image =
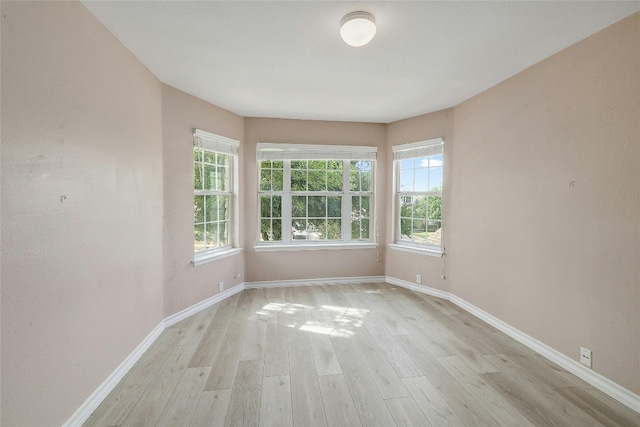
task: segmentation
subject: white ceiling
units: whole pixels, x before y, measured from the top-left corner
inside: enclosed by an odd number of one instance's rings
[[[163,82],[245,117],[266,117],[386,123],[454,106],[549,56],[639,10],[640,2],[540,2],[439,2],[421,1],[365,2],[309,1],[290,2],[200,1],[85,1],[85,6]],[[339,37],[339,23],[344,14],[356,10],[365,10],[375,14],[378,31],[372,42],[363,48],[350,48]]]

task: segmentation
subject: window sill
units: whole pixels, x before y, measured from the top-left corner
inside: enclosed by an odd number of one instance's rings
[[[441,250],[433,248],[424,248],[416,246],[412,246],[403,244],[390,244],[387,246],[393,250],[401,251],[423,255],[437,257],[441,257],[445,254]]]
[[[302,244],[259,244],[253,247],[256,252],[270,251],[289,251],[312,250],[328,250],[363,249],[373,249],[377,248],[378,244],[368,242],[366,243],[324,243],[312,244],[306,243]]]
[[[238,254],[242,251],[242,248],[228,248],[200,255],[196,255],[192,263],[194,267],[197,266],[229,257]]]

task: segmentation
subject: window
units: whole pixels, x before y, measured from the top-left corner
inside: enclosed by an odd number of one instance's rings
[[[194,129],[194,146],[193,150],[194,162],[194,262],[217,255],[222,251],[232,247],[233,226],[232,222],[233,186],[234,167],[236,163],[239,142],[234,140],[196,129]]]
[[[441,252],[442,242],[442,200],[443,178],[443,139],[438,139],[430,140],[396,146],[393,147],[395,173],[396,171],[396,244],[413,247],[429,251]]]
[[[376,152],[376,147],[329,146],[286,144],[261,144],[256,148],[259,170],[259,201],[260,211],[259,242],[266,245],[271,244],[297,245],[308,244],[352,244],[372,242],[372,218],[374,173]]]

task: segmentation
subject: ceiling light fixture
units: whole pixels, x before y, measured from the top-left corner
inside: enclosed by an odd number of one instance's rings
[[[366,45],[372,40],[376,33],[375,17],[371,13],[362,11],[355,11],[344,16],[341,21],[341,25],[340,34],[345,43],[353,47],[360,47]]]

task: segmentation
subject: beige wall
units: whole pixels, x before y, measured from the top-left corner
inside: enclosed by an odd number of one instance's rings
[[[244,209],[244,247],[246,267],[245,281],[258,281],[382,275],[384,271],[383,259],[378,257],[376,249],[269,252],[257,252],[253,249],[258,240],[258,221],[256,147],[257,142],[348,145],[365,145],[378,147],[378,155],[376,175],[376,186],[383,189],[387,164],[386,153],[386,125],[379,124],[271,119],[247,118],[245,122],[245,137],[243,153],[244,179],[242,202]],[[379,231],[381,252],[384,244],[386,211],[385,210],[385,192],[378,192],[375,206]]]
[[[1,2],[2,19],[2,150],[2,239],[2,353],[2,426],[38,426],[63,424],[163,318],[162,259],[162,165],[161,86],[158,80],[78,2]]]
[[[444,149],[445,161],[443,183],[443,238],[446,250],[447,235],[449,219],[448,215],[451,192],[451,174],[453,139],[453,127],[454,109],[449,109],[419,116],[388,124],[387,152],[388,164],[385,188],[385,193],[390,196],[393,192],[394,178],[392,146],[441,137],[445,140]],[[437,257],[395,250],[387,248],[386,252],[385,275],[391,277],[415,283],[417,274],[422,275],[422,285],[445,291],[449,291],[448,279],[446,279],[446,257]],[[393,243],[397,232],[394,211],[396,207],[396,201],[389,196],[386,206],[387,218],[387,241]]]
[[[241,141],[243,137],[243,118],[164,84],[162,90],[162,114],[164,169],[164,260],[165,317],[171,315],[210,297],[218,293],[218,283],[223,280],[225,290],[242,282],[243,262],[243,253],[194,267],[192,263],[193,257],[193,158],[192,129],[197,128]],[[243,227],[239,227],[241,236],[236,236],[237,241],[241,241]],[[241,218],[243,209],[234,209]]]
[[[593,369],[635,393],[640,393],[640,82],[640,13],[628,18],[538,64],[455,108],[452,180],[448,233],[448,268],[452,292],[533,337],[576,360],[580,345],[593,350]]]
[[[228,287],[244,281],[387,275],[412,282],[421,273],[424,285],[451,292],[575,359],[580,345],[593,349],[594,370],[639,394],[640,390],[640,226],[639,61],[640,14],[614,25],[451,110],[428,114],[387,125],[268,119],[245,119],[158,82],[81,4],[72,2],[1,2],[2,11],[2,198],[1,215],[2,425],[59,425],[65,421],[163,318],[216,294],[219,280]],[[255,154],[256,142],[378,145],[376,216],[381,251],[355,250],[296,252],[254,252],[257,236],[257,172]],[[444,136],[446,160],[444,206],[447,280],[442,280],[442,259],[384,250],[384,245],[392,240],[391,145]],[[240,140],[239,238],[244,253],[197,267],[192,267],[192,170],[191,129],[195,127]]]

